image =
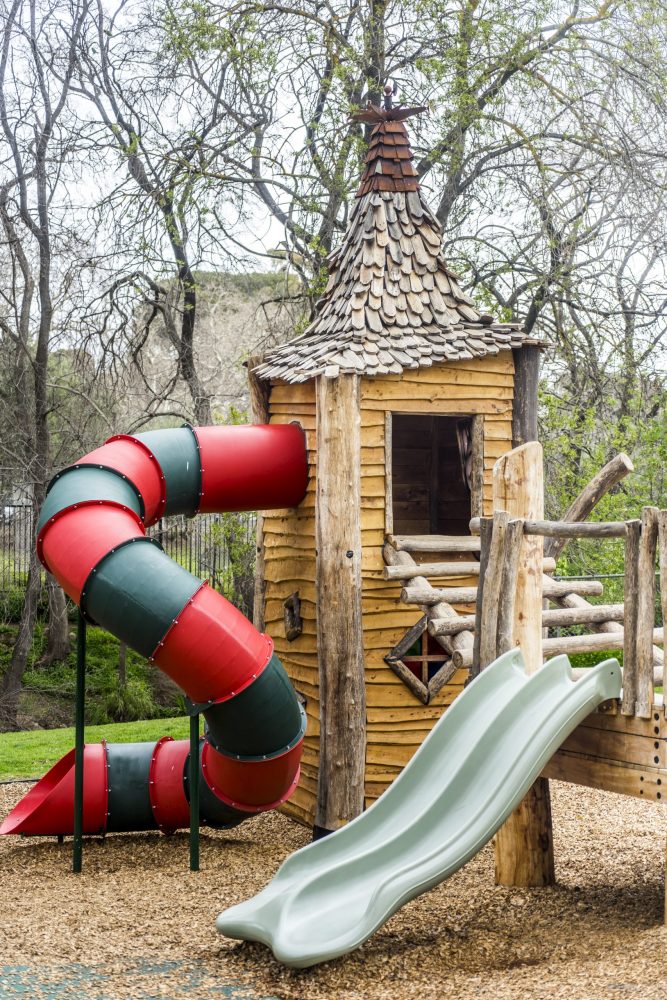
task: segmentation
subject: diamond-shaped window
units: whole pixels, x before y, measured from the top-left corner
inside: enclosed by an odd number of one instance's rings
[[[385,662],[423,704],[428,704],[431,699],[451,678],[456,670],[444,649],[440,646],[436,639],[430,636],[427,630],[428,619],[425,614],[403,637],[385,658]]]

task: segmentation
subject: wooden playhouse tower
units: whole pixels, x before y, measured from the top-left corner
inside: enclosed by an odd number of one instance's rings
[[[461,690],[469,671],[454,664],[452,652],[472,647],[471,633],[431,637],[419,589],[428,582],[403,564],[413,560],[400,541],[408,535],[415,546],[439,560],[430,581],[452,589],[439,612],[474,610],[480,542],[469,533],[470,518],[491,513],[493,463],[513,446],[536,438],[536,405],[540,344],[524,336],[518,324],[500,323],[477,309],[443,259],[441,228],[421,194],[404,121],[417,110],[384,108],[370,107],[356,118],[374,125],[363,175],[343,243],[328,258],[329,280],[315,320],[305,333],[249,367],[255,421],[300,422],[306,432],[311,474],[308,496],[298,509],[267,513],[259,522],[255,618],[275,639],[276,649],[305,705],[309,720],[299,788],[285,809],[318,832],[336,829],[381,794],[413,754],[440,715]]]

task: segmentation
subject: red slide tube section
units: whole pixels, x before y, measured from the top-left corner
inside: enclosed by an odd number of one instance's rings
[[[193,702],[222,702],[238,694],[252,683],[268,664],[273,650],[273,643],[269,636],[258,632],[241,612],[208,584],[204,584],[194,595],[167,632],[151,657],[152,661],[178,685]],[[196,663],[196,671],[191,668]]]
[[[166,487],[164,475],[155,457],[147,446],[141,441],[129,435],[117,435],[109,439],[105,444],[84,456],[75,464],[82,465],[100,465],[114,470],[129,480],[135,487],[144,504],[144,524],[149,526],[158,521],[162,515],[166,502]]]
[[[300,775],[300,761],[303,739],[284,753],[268,758],[246,759],[227,756],[217,752],[210,743],[205,743],[202,752],[202,769],[206,782],[217,797],[229,805],[250,813],[256,813],[274,809],[291,796],[299,781]]]
[[[289,508],[298,505],[304,497],[308,483],[308,469],[304,430],[298,424],[269,425],[211,426],[194,428],[200,451],[202,480],[199,512],[242,511]]]
[[[190,822],[190,810],[184,787],[184,770],[190,747],[189,740],[175,740],[171,737],[164,736],[156,744],[151,761],[150,772],[149,794],[153,815],[160,830],[166,834],[188,826]]]
[[[71,750],[34,786],[9,815],[0,828],[0,835],[11,834],[40,835],[69,835],[73,833],[74,810],[74,760],[75,750]],[[88,834],[103,833],[107,825],[108,786],[106,751],[104,743],[86,745],[84,753],[84,788],[83,833]]]

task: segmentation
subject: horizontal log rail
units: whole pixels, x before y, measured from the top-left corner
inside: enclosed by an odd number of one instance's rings
[[[410,579],[420,576],[429,577],[462,577],[480,575],[480,562],[452,561],[451,562],[414,564],[414,566],[385,566],[384,575],[385,580]],[[543,560],[543,572],[550,573],[555,572],[556,562],[551,557]]]
[[[536,520],[525,520],[524,525],[524,534],[531,535],[558,538],[620,538],[626,535],[626,522],[575,522]],[[479,535],[481,518],[473,518],[470,522],[470,529],[473,535]]]
[[[477,596],[477,587],[434,588],[430,586],[426,587],[414,584],[401,589],[401,600],[405,603],[423,605],[431,605],[443,600],[451,604],[466,604],[475,603]],[[546,578],[544,583],[543,596],[548,599],[554,600],[572,593],[591,596],[601,596],[603,591],[602,584],[598,581],[556,581]]]
[[[624,604],[611,604],[607,605],[590,605],[586,608],[561,608],[542,611],[542,627],[547,628],[565,628],[578,625],[604,623],[609,621],[622,622],[624,615]],[[428,630],[431,635],[454,635],[466,629],[474,632],[475,624],[475,615],[462,615],[457,619],[440,619],[434,618],[429,621]]]
[[[571,654],[603,651],[607,650],[614,651],[622,649],[624,644],[624,632],[616,633],[599,633],[576,636],[565,636],[543,639],[543,653],[546,658],[555,656],[559,654]],[[462,650],[454,653],[452,659],[453,665],[458,668],[464,668],[472,666],[472,650]],[[652,634],[654,643],[664,643],[664,628],[655,628]]]
[[[472,536],[418,535],[412,536],[389,535],[387,541],[396,551],[442,553],[452,554],[467,553],[478,553],[480,549],[479,539]]]

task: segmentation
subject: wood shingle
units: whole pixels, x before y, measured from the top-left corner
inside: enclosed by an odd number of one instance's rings
[[[496,323],[493,317],[479,312],[470,297],[464,293],[455,274],[448,267],[442,251],[442,229],[421,193],[404,120],[415,110],[400,108],[385,110],[373,106],[355,117],[374,124],[364,169],[348,228],[341,245],[326,258],[330,276],[323,296],[317,304],[317,317],[303,334],[273,351],[254,372],[260,378],[299,383],[323,374],[332,378],[344,373],[376,375],[394,374],[443,362],[478,358],[537,342],[526,338],[519,323]]]

